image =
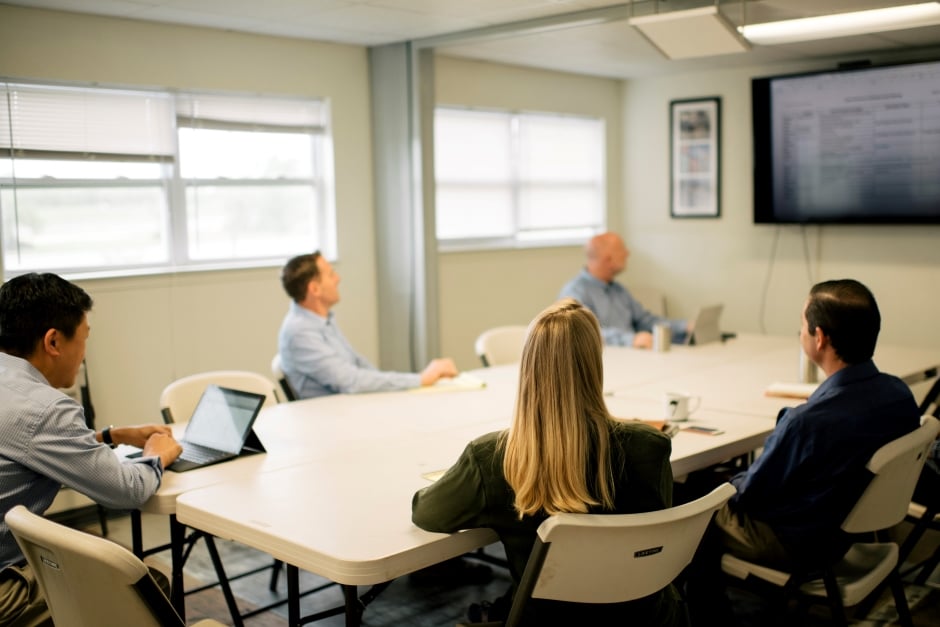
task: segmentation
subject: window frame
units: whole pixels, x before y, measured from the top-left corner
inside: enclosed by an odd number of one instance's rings
[[[163,196],[161,237],[164,260],[159,262],[123,263],[108,265],[92,265],[24,266],[11,269],[6,266],[5,237],[0,237],[0,261],[5,279],[31,272],[54,272],[73,279],[138,276],[219,270],[273,267],[282,265],[285,254],[302,253],[306,250],[289,251],[250,257],[242,256],[199,258],[190,248],[187,195],[193,180],[197,185],[248,186],[311,186],[312,213],[309,220],[317,231],[309,233],[310,250],[317,248],[330,259],[337,257],[336,212],[332,124],[329,98],[150,88],[81,83],[56,82],[0,77],[0,97],[6,98],[18,88],[56,89],[62,88],[85,92],[121,92],[144,98],[148,96],[168,99],[171,113],[168,120],[172,146],[170,155],[157,156],[126,153],[105,153],[44,150],[21,150],[9,134],[13,118],[0,120],[0,156],[11,164],[9,175],[0,173],[0,190],[11,191],[15,199],[18,190],[70,188],[111,189],[143,187],[161,187]],[[182,178],[180,132],[184,128],[200,128],[201,119],[184,113],[188,103],[201,97],[258,102],[259,110],[268,105],[273,108],[299,103],[319,117],[318,123],[282,124],[259,120],[239,120],[223,122],[223,130],[283,133],[305,135],[309,141],[311,153],[311,176],[255,178]],[[17,178],[15,169],[17,161],[26,158],[67,161],[100,160],[159,163],[162,171],[159,178]],[[210,122],[201,127],[219,129]]]

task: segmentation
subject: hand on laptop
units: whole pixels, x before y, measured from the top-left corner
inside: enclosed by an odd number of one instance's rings
[[[155,456],[160,457],[164,470],[178,458],[182,451],[182,447],[173,437],[168,428],[164,431],[152,431],[143,446],[143,457]]]
[[[115,427],[110,429],[110,434],[114,444],[124,444],[140,448],[144,448],[146,443],[151,435],[158,433],[168,435],[172,435],[171,428],[167,425],[141,425],[143,426],[123,427]]]
[[[640,331],[634,334],[633,347],[635,348],[650,349],[653,345],[653,336],[650,332]]]

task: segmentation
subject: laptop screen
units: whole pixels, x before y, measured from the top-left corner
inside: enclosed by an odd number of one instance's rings
[[[253,422],[266,397],[263,395],[209,385],[203,394],[187,426],[184,441],[235,454],[240,452]]]

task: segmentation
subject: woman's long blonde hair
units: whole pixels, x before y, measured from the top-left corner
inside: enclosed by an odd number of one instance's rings
[[[613,509],[614,489],[610,466],[609,416],[603,397],[602,342],[598,322],[592,313],[575,300],[565,299],[544,310],[531,323],[522,356],[518,393],[513,423],[505,438],[504,475],[515,494],[514,506],[520,517],[544,512],[549,515],[562,512],[587,512],[590,506],[599,505],[606,509]],[[593,479],[587,476],[587,472],[595,472]]]

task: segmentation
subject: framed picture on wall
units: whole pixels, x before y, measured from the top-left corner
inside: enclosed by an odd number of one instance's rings
[[[672,217],[719,217],[720,210],[720,97],[670,101],[671,177],[670,211]]]

